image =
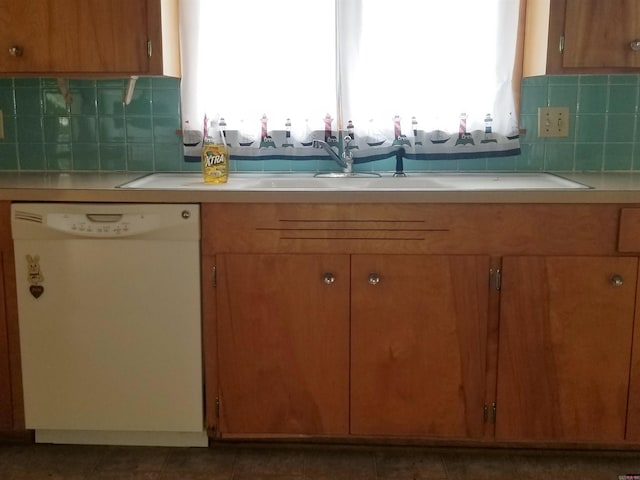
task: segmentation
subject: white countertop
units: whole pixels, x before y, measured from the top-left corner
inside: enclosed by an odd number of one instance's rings
[[[111,202],[198,203],[212,202],[253,203],[273,202],[280,203],[501,203],[640,203],[640,172],[628,173],[559,173],[560,176],[593,187],[588,189],[465,191],[460,190],[420,191],[360,191],[356,190],[340,191],[246,191],[229,188],[217,188],[213,185],[206,189],[154,190],[138,189],[134,190],[122,189],[117,187],[145,174],[139,173],[93,173],[83,172],[65,173],[43,172],[0,172],[0,200],[23,201]]]

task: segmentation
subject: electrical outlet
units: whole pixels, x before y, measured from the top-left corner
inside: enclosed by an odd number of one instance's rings
[[[538,110],[538,137],[569,137],[569,107],[540,107]]]
[[[4,129],[3,116],[3,112],[4,111],[0,110],[0,140],[3,140],[4,138]]]

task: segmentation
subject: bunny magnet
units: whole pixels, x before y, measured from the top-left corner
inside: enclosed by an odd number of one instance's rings
[[[42,274],[39,262],[40,260],[39,255],[33,255],[35,256],[26,255],[28,275],[29,289],[32,296],[37,299],[44,293],[44,286],[40,284],[44,281],[44,277]]]

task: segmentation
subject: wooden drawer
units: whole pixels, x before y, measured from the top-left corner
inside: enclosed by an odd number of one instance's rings
[[[202,210],[202,246],[204,254],[235,253],[292,253],[449,254],[608,255],[615,254],[620,205],[579,205],[429,204],[352,205],[338,204],[204,204]]]

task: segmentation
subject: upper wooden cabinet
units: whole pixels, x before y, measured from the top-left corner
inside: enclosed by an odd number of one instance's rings
[[[640,67],[640,44],[636,46],[631,43],[640,40],[640,2],[633,0],[559,0],[539,1],[527,1],[525,36],[524,76],[544,74],[581,73],[629,73]]]
[[[62,76],[166,75],[180,76],[177,0],[32,0],[26,1],[0,0],[0,74],[19,75],[37,75],[58,74]]]

